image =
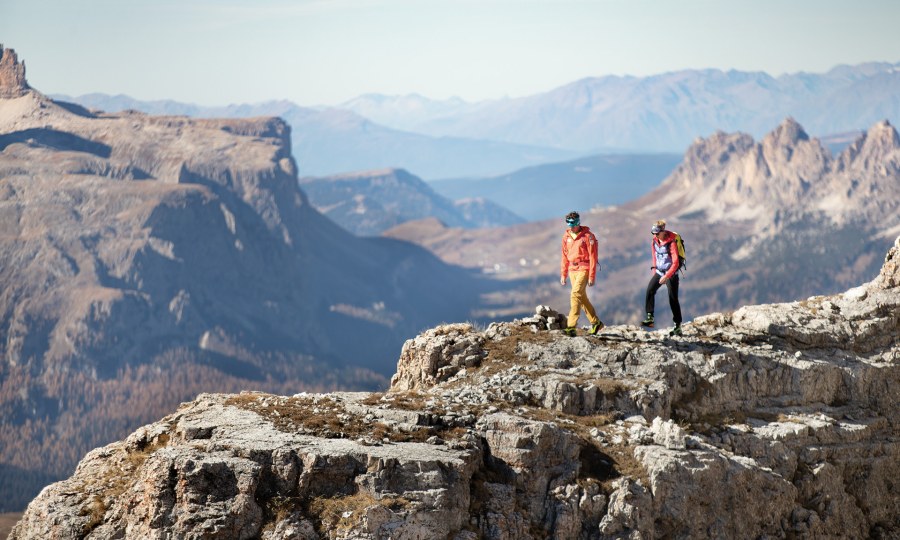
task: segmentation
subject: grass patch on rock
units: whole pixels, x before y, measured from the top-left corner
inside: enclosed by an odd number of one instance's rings
[[[391,442],[424,442],[434,435],[445,439],[460,438],[466,430],[439,424],[410,426],[401,430],[398,425],[375,419],[368,419],[346,409],[342,401],[326,395],[296,396],[291,397],[246,392],[226,399],[225,404],[254,412],[272,423],[275,428],[285,433],[302,434],[325,438],[345,438],[366,440],[370,443]],[[391,408],[418,411],[427,408],[424,401],[416,392],[395,397],[390,394],[375,400],[372,396],[366,399],[372,402],[389,404]],[[438,416],[442,412],[436,411],[432,416]]]
[[[356,529],[368,510],[373,507],[382,507],[394,512],[400,512],[410,506],[410,501],[402,497],[383,497],[378,499],[367,492],[361,490],[352,495],[328,497],[317,497],[309,501],[307,514],[316,521],[320,533],[325,537],[330,537],[332,532],[346,532]]]

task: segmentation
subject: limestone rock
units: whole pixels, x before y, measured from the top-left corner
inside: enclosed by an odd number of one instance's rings
[[[25,77],[25,67],[24,63],[19,63],[18,58],[14,50],[5,48],[0,43],[0,99],[11,99],[20,97],[26,94],[30,89]]]
[[[406,342],[390,392],[384,393],[204,395],[120,442],[89,452],[71,478],[48,487],[31,504],[10,538],[302,538],[306,539],[451,538],[459,540],[676,538],[893,537],[900,534],[900,505],[894,480],[900,476],[900,297],[897,293],[896,244],[878,278],[846,293],[799,302],[746,307],[733,314],[713,314],[685,324],[683,337],[673,338],[627,326],[612,326],[599,336],[567,337],[533,333],[523,321],[493,324],[482,333],[469,324],[442,325]]]

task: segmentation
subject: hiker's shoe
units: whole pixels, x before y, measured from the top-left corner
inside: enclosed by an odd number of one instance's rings
[[[652,314],[648,313],[645,319],[641,322],[641,326],[652,328],[654,325],[654,317]]]
[[[571,337],[575,337],[576,335],[576,328],[574,327],[567,327],[563,329],[563,333],[567,336]]]
[[[599,320],[596,323],[592,324],[590,331],[589,330],[590,335],[597,335],[605,326],[603,322]]]
[[[674,325],[674,327],[669,333],[670,336],[681,336],[683,335],[682,328],[681,324],[679,323]]]

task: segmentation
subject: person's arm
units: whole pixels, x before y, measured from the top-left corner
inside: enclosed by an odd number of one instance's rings
[[[598,243],[595,235],[591,234],[589,238],[589,285],[594,285],[598,263]]]
[[[564,285],[567,277],[568,271],[568,266],[567,245],[566,238],[564,234],[562,241],[561,252],[560,275],[560,283]]]
[[[656,238],[654,237],[651,241],[651,274],[655,274],[657,269],[656,264],[656,255],[655,248]]]

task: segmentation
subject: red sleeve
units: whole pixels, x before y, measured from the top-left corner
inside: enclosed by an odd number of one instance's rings
[[[561,255],[560,272],[560,278],[566,278],[568,274],[568,268],[567,245],[565,233],[562,239]]]
[[[589,281],[591,282],[595,281],[597,264],[598,258],[598,243],[595,235],[591,234],[590,236],[589,257]]]
[[[669,252],[673,262],[670,268],[666,273],[664,277],[667,279],[671,278],[678,270],[680,265],[680,261],[678,253],[677,243],[674,238],[669,242],[668,246]]]

